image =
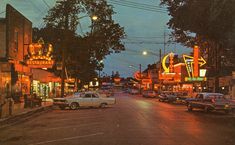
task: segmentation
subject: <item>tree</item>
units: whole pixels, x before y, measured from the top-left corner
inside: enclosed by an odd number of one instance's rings
[[[186,46],[191,47],[196,44],[200,46],[203,50],[203,53],[206,54],[210,50],[210,54],[214,54],[227,55],[226,60],[228,65],[231,65],[231,62],[234,62],[234,56],[232,59],[228,54],[228,49],[234,53],[235,43],[233,38],[235,34],[235,15],[233,15],[235,12],[235,1],[233,0],[198,0],[161,0],[161,5],[166,5],[168,10],[171,17],[168,23],[169,28],[174,29],[172,34],[176,41]],[[215,62],[210,62],[213,61],[209,59],[210,65],[215,65],[216,62],[220,61],[216,59]],[[207,57],[212,59],[217,57],[212,55],[212,57]]]
[[[56,60],[62,60],[68,71],[73,77],[78,77],[84,79],[83,82],[88,82],[92,78],[97,75],[95,70],[102,69],[103,66],[99,62],[112,52],[118,52],[124,50],[124,46],[121,42],[120,39],[124,37],[124,28],[120,27],[119,23],[115,23],[112,17],[114,13],[112,6],[107,4],[106,0],[72,0],[57,0],[55,7],[49,10],[48,15],[44,19],[46,26],[37,32],[42,34],[44,39],[49,40],[52,44],[57,44],[58,50],[56,50]],[[76,31],[79,24],[79,16],[84,15],[91,16],[96,15],[99,19],[96,21],[92,21],[90,26],[91,30],[84,35],[77,34]],[[62,71],[62,81],[64,77],[64,71]],[[62,89],[63,87],[63,81],[62,83]]]
[[[216,91],[218,88],[218,75],[226,75],[227,72],[231,72],[232,68],[234,71],[235,65],[234,66],[235,58],[234,59],[235,52],[235,41],[233,38],[235,35],[235,0],[171,0],[161,0],[161,4],[167,6],[168,11],[171,18],[168,23],[169,28],[173,29],[172,35],[177,42],[181,43],[186,46],[191,47],[196,44],[200,46],[201,50],[201,54],[207,58],[207,65],[211,76],[216,78],[215,87]]]

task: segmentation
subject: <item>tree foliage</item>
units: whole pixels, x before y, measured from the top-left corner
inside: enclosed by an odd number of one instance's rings
[[[56,59],[61,61],[62,49],[66,49],[66,67],[68,71],[71,76],[80,78],[84,81],[88,81],[92,78],[97,75],[95,70],[101,70],[104,66],[100,61],[104,59],[106,55],[108,55],[113,52],[118,52],[124,50],[124,46],[121,42],[121,38],[123,38],[125,34],[124,32],[124,28],[122,27],[111,18],[114,13],[112,6],[108,4],[105,0],[57,0],[55,7],[49,10],[47,15],[44,19],[46,25],[45,28],[40,29],[34,29],[34,34],[38,37],[43,37],[47,41],[52,43],[56,46],[55,51]],[[91,18],[91,17],[95,15],[99,18],[95,21],[91,21],[90,26],[90,30],[85,34],[78,34],[77,31],[79,24],[80,19],[87,16]]]
[[[210,52],[210,54],[222,55],[226,56],[226,62],[231,65],[231,62],[234,62],[234,57],[231,56],[231,53],[234,53],[235,49],[235,42],[234,38],[235,34],[235,0],[161,0],[161,4],[167,6],[167,8],[171,17],[168,23],[169,28],[173,29],[172,34],[176,41],[186,46],[191,47],[196,44],[200,46],[203,50],[204,54],[208,53],[208,49]],[[219,63],[216,61],[221,61],[216,59],[215,63]],[[219,57],[217,56],[211,56],[214,57]]]

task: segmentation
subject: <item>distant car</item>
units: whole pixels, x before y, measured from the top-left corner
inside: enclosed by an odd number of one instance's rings
[[[161,95],[160,93],[158,97],[160,102],[172,102],[176,101],[177,96],[176,96],[172,93],[161,93]]]
[[[223,94],[217,93],[198,93],[194,99],[190,100],[188,100],[187,107],[188,111],[193,111],[193,109],[202,109],[206,112],[213,111],[224,111],[225,113],[229,113],[231,111],[235,109],[235,102],[234,102],[230,100],[225,98]]]
[[[130,89],[129,93],[133,95],[135,94],[139,94],[139,90],[135,89]]]
[[[155,98],[157,95],[155,91],[151,90],[147,90],[142,92],[142,96],[145,97]]]
[[[162,92],[159,96],[158,94],[159,101],[161,102],[165,102],[174,103],[172,102],[177,103],[184,103],[186,98],[188,97],[185,93],[179,92]]]
[[[80,93],[75,95],[75,94],[69,97],[63,98],[55,98],[53,99],[53,103],[55,106],[59,106],[60,109],[66,109],[64,108],[68,107],[73,110],[78,109],[80,107],[104,107],[108,105],[112,105],[116,103],[116,99],[114,98],[108,97],[110,98],[104,97],[97,92],[83,92],[85,93]]]

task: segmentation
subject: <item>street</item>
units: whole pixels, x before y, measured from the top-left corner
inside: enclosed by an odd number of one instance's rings
[[[101,109],[99,108],[94,108],[74,110],[63,110],[55,109],[50,112],[42,114],[27,121],[5,129],[0,131],[0,144],[3,145],[235,145],[235,119],[230,115],[226,115],[223,113],[205,113],[202,111],[187,112],[185,105],[170,104],[159,102],[155,99],[143,98],[142,96],[132,95],[121,93],[116,93],[114,97],[117,99],[117,103],[113,106]]]

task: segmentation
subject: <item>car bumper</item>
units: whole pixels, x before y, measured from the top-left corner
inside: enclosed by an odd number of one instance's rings
[[[53,102],[53,105],[58,106],[62,106],[66,107],[70,105],[69,104],[65,102]]]

